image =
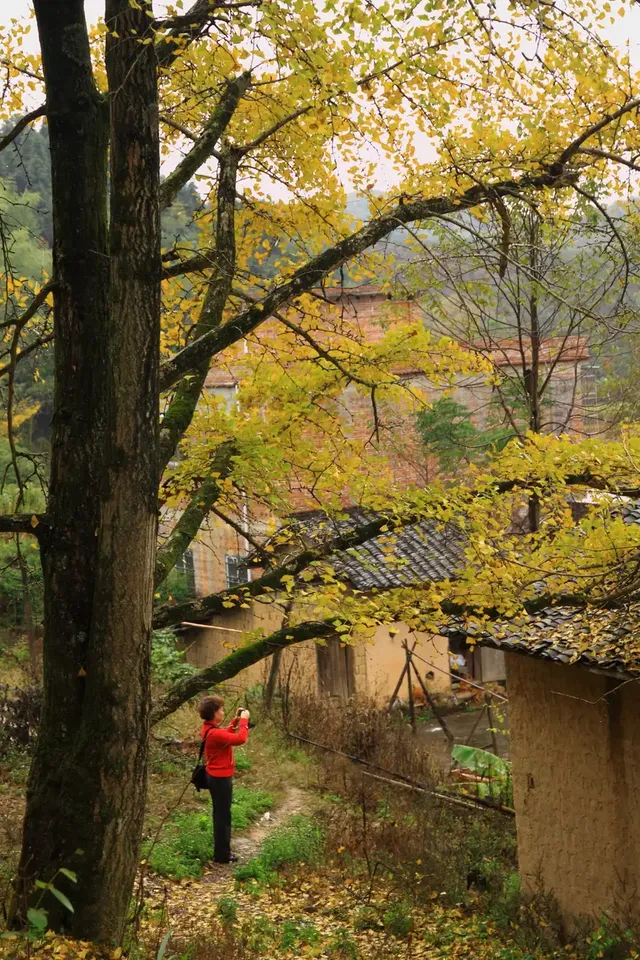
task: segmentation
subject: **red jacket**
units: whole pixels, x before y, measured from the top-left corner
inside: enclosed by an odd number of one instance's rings
[[[228,777],[233,775],[235,770],[235,762],[232,747],[246,743],[248,735],[248,720],[244,718],[239,719],[239,730],[237,729],[238,721],[234,718],[227,728],[220,728],[211,721],[205,721],[202,728],[201,735],[202,740],[206,737],[204,756],[206,769],[208,774],[214,777]]]

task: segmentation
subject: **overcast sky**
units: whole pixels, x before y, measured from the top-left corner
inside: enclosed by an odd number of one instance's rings
[[[612,40],[621,46],[626,45],[627,41],[631,39],[635,63],[640,69],[640,5],[635,5],[630,13],[625,18],[616,18],[616,23],[606,31]],[[12,18],[21,18],[28,14],[32,7],[32,0],[1,0],[0,23],[5,23]],[[104,0],[85,0],[85,7],[87,18],[90,22],[95,22],[104,11]],[[159,0],[155,5],[156,9],[161,9],[164,4]],[[34,36],[33,48],[37,47],[37,40]],[[185,8],[191,4],[185,0]],[[615,11],[616,4],[613,5]]]
[[[636,69],[640,70],[640,3],[634,5],[630,13],[623,18],[616,18],[615,24],[609,27],[606,32],[613,42],[624,49],[629,42],[632,63]],[[32,0],[0,0],[0,25],[7,24],[12,18],[21,19],[27,17],[32,9]],[[384,192],[393,187],[395,178],[391,170],[391,165],[380,158],[377,188]],[[105,0],[85,0],[85,8],[88,21],[95,22],[104,12]],[[32,52],[38,49],[38,40],[35,26],[24,42],[25,48]],[[163,172],[168,172],[180,158],[177,154],[163,164]],[[155,5],[156,12],[161,12],[166,3],[161,0],[156,0]],[[35,94],[33,106],[41,100],[40,94]],[[191,4],[191,0],[185,0],[185,8]],[[284,195],[276,199],[285,199]],[[279,193],[276,185],[275,192]]]

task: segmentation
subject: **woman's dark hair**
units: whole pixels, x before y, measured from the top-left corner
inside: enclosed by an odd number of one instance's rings
[[[223,698],[214,695],[212,696],[208,696],[202,699],[199,705],[199,713],[201,718],[206,721],[212,720],[217,712],[223,705]]]

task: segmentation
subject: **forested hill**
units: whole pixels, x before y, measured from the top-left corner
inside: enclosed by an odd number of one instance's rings
[[[51,181],[48,128],[44,125],[29,127],[7,148],[0,153],[0,264],[2,273],[40,281],[51,272],[52,225],[51,208]],[[21,440],[27,449],[38,448],[49,436],[51,414],[53,347],[47,345],[18,366],[16,381],[16,394],[19,401],[30,403],[35,411],[24,423],[20,430]],[[181,191],[175,204],[163,214],[163,246],[170,247],[178,243],[185,246],[196,246],[198,230],[197,218],[204,205],[192,184],[188,184]],[[13,128],[15,121],[8,121],[0,130],[0,137]]]
[[[3,270],[9,267],[14,274],[37,279],[50,271],[52,238],[51,199],[51,182],[48,127],[44,125],[28,127],[9,147],[0,153],[0,222]],[[163,243],[167,248],[178,242],[187,246],[195,245],[197,230],[194,220],[203,203],[192,184],[188,184],[180,192],[176,203],[162,215]],[[0,136],[6,134],[15,124],[9,120],[0,130]]]

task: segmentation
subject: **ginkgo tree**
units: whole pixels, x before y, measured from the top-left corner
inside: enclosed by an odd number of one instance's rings
[[[24,917],[35,883],[52,879],[75,908],[53,898],[47,904],[51,926],[68,925],[79,937],[114,943],[121,941],[135,873],[144,809],[150,712],[149,657],[153,592],[221,496],[250,472],[241,457],[258,462],[262,437],[253,413],[254,433],[212,411],[216,447],[199,445],[195,419],[209,368],[249,337],[277,359],[292,350],[294,365],[315,364],[309,387],[324,389],[322,376],[331,368],[319,430],[328,437],[339,385],[355,384],[395,400],[395,367],[415,335],[424,376],[444,377],[478,362],[451,342],[438,343],[439,359],[417,325],[388,338],[379,350],[346,346],[339,318],[318,337],[295,308],[301,298],[333,283],[336,270],[369,277],[381,254],[366,252],[400,227],[489,206],[504,197],[570,189],[586,177],[613,193],[635,162],[637,93],[631,65],[608,41],[606,29],[615,17],[607,4],[577,0],[565,5],[521,0],[502,6],[455,1],[312,3],[307,0],[197,0],[188,11],[143,0],[105,0],[104,19],[89,30],[81,0],[34,0],[40,54],[26,53],[24,38],[32,24],[19,21],[2,30],[4,82],[1,120],[23,114],[0,142],[6,150],[24,128],[45,118],[49,131],[52,180],[53,271],[21,311],[12,304],[2,334],[9,346],[6,375],[11,378],[22,353],[50,335],[31,324],[52,303],[55,372],[50,477],[46,511],[2,517],[0,530],[34,534],[40,545],[44,582],[44,697],[41,727],[28,788],[23,844],[13,906],[14,921]],[[161,250],[160,215],[192,179],[200,192],[199,242]],[[391,491],[389,512],[407,521],[435,508],[417,496]],[[368,200],[370,219],[355,224],[345,211],[345,183]],[[160,502],[180,511],[174,531],[156,552]],[[383,518],[342,537],[343,548],[383,529]],[[282,405],[299,405],[301,423],[311,420],[309,402],[282,390]],[[199,468],[168,469],[181,443]],[[369,505],[384,509],[384,489],[377,487]],[[325,627],[314,618],[306,635],[321,636]],[[263,443],[285,436],[283,419]],[[358,472],[345,453],[340,474]]]

